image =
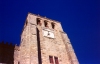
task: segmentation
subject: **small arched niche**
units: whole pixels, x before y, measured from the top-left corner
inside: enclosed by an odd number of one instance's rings
[[[55,23],[53,22],[51,24],[53,30],[55,27]]]
[[[37,21],[37,25],[41,25],[41,20],[42,19],[38,18],[35,20]]]
[[[48,21],[45,20],[44,22],[44,26],[47,27],[48,27]]]

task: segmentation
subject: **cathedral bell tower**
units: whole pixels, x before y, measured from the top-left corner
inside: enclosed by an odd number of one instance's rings
[[[47,17],[41,17],[41,16],[30,13],[28,13],[28,15],[26,19],[26,22],[25,22],[23,30],[21,36],[21,42],[19,48],[20,52],[19,50],[19,59],[17,62],[15,59],[15,64],[19,64],[17,63],[22,64],[79,64],[73,49],[69,39],[67,35],[63,30],[60,22],[46,18]]]

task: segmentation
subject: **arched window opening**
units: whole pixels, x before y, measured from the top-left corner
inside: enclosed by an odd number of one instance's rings
[[[54,64],[53,57],[54,56],[49,56],[49,58],[50,64]]]
[[[41,23],[40,18],[37,18],[37,25],[41,25]]]
[[[48,25],[47,21],[44,21],[45,28],[46,27],[48,27]]]
[[[58,57],[54,57],[55,61],[55,64],[59,64],[58,59]]]
[[[53,30],[55,28],[55,24],[53,22],[51,23]]]

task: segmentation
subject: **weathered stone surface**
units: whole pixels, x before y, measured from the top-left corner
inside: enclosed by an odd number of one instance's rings
[[[59,64],[79,64],[73,49],[69,39],[67,35],[65,34],[67,33],[64,33],[60,23],[54,20],[53,20],[39,16],[29,13],[26,20],[27,24],[25,23],[23,31],[21,37],[21,42],[19,47],[19,51],[15,51],[15,59],[14,63],[17,64],[18,64],[19,61],[20,63],[21,64],[50,64],[49,57],[49,56],[53,56],[53,60],[54,64],[55,64],[55,60],[54,57],[58,57],[58,60]],[[51,31],[54,35],[54,39],[52,36],[48,37],[49,36],[43,36],[43,31],[44,29],[48,29],[47,32],[48,30]],[[37,25],[37,21],[35,20],[38,18],[40,18],[41,25]],[[53,29],[51,24],[52,22],[55,23],[54,29]],[[45,19],[47,22],[47,26],[48,24],[47,28],[44,23]],[[50,35],[49,33],[46,35]]]

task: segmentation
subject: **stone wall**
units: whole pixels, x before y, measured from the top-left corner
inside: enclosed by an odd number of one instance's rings
[[[61,31],[61,35],[63,39],[63,41],[65,45],[69,59],[69,62],[72,64],[79,64],[78,60],[75,54],[74,50],[68,37],[66,33],[62,32]]]
[[[62,28],[61,23],[57,21],[49,19],[45,17],[43,17],[29,13],[26,20],[22,33],[21,38],[21,43],[19,47],[20,50],[15,51],[16,56],[15,59],[16,59],[15,64],[19,64],[18,63],[19,60],[20,64],[50,64],[50,60],[49,56],[52,56],[53,58],[53,63],[55,64],[55,58],[53,57],[58,57],[58,60],[59,64],[79,64],[76,57],[73,49],[69,40],[67,36],[64,32]],[[44,34],[43,31],[45,29],[47,29],[53,32],[54,36],[54,38],[42,35]],[[40,19],[39,24],[37,24],[37,18],[39,18]],[[53,29],[51,23],[54,23],[54,27]],[[48,22],[47,23],[47,26],[45,26],[45,22],[44,21]]]
[[[15,44],[14,53],[14,64],[19,64],[20,62],[20,47],[16,45]]]

